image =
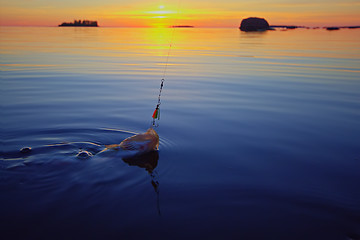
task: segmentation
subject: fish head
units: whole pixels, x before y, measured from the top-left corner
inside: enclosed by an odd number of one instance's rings
[[[155,150],[158,150],[159,144],[159,137],[155,130],[153,128],[149,128],[146,132],[141,134],[137,134],[128,138],[127,138],[120,143],[119,146],[120,147],[125,150],[137,150],[140,152],[147,152]]]

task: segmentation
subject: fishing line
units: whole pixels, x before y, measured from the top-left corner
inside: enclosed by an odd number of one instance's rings
[[[159,91],[158,100],[157,104],[152,116],[152,127],[156,127],[160,124],[158,122],[160,119],[160,114],[161,96],[162,90],[164,85],[165,79],[166,74],[169,63],[169,57],[171,52],[176,24],[178,20],[180,11],[180,6],[181,0],[179,0],[178,3],[176,16],[173,27],[172,28],[170,40],[170,42],[164,68]],[[157,120],[157,124],[156,122]]]

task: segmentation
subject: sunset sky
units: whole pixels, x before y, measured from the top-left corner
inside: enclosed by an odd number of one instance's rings
[[[157,0],[153,1],[148,0],[54,0],[0,0],[0,25],[11,26],[55,26],[65,21],[70,22],[76,19],[98,20],[100,26],[137,27],[166,27],[172,25],[193,25],[197,27],[238,27],[243,18],[255,16],[265,18],[273,25],[281,24],[288,25],[302,25],[311,27],[322,26],[337,26],[360,25],[360,0],[300,0],[296,1],[286,0],[195,0]]]

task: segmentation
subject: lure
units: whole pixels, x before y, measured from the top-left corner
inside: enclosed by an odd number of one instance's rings
[[[158,119],[159,121],[160,117],[160,110],[158,106],[157,106],[153,113],[152,118],[154,119]]]

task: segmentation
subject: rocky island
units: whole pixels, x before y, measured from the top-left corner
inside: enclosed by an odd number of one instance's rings
[[[262,31],[269,30],[270,28],[269,23],[263,18],[251,17],[249,18],[243,19],[239,28],[242,31],[248,32],[255,31]]]
[[[84,20],[80,21],[82,20],[73,20],[75,21],[71,23],[65,22],[57,26],[62,27],[98,27],[98,25],[97,21]]]

